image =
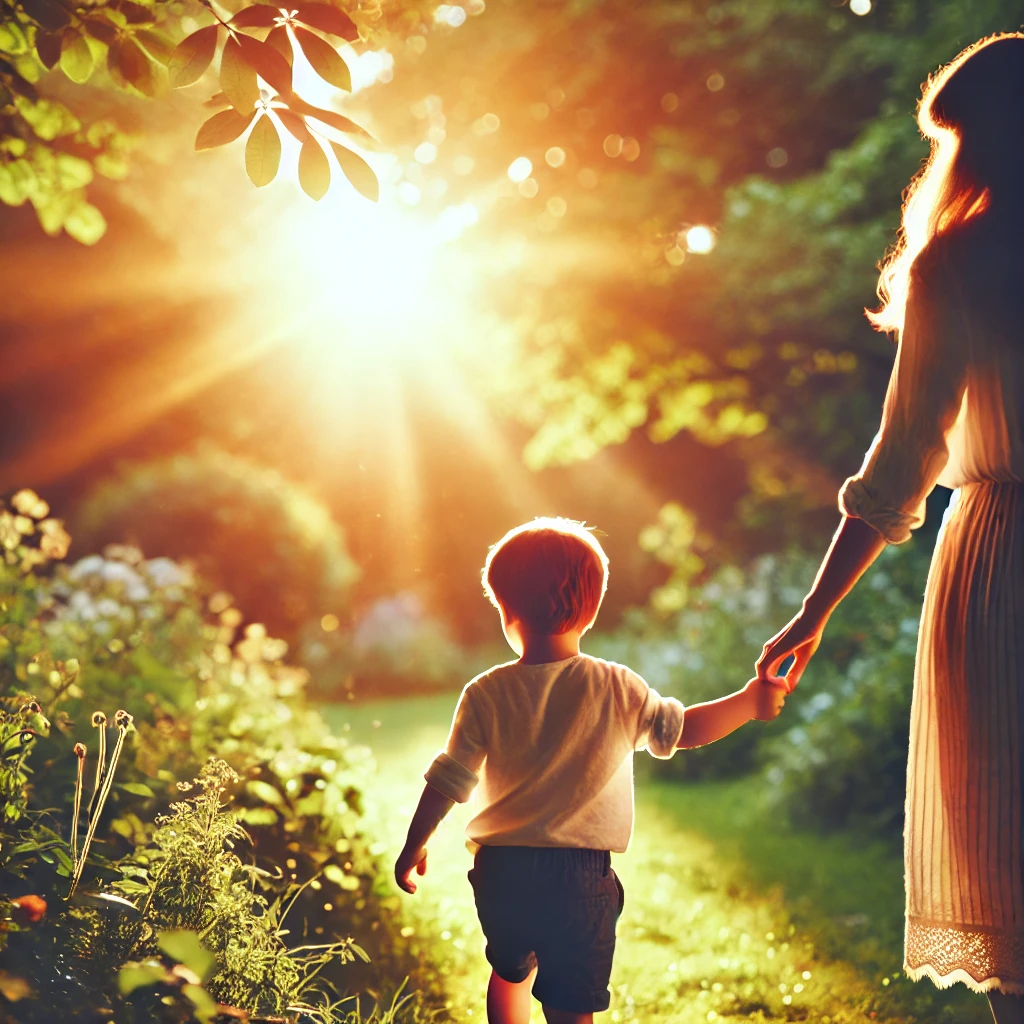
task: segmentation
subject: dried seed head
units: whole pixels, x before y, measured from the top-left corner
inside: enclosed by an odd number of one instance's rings
[[[107,722],[106,715],[101,711],[95,711],[92,716],[92,725],[95,727],[105,726]]]
[[[132,715],[123,709],[119,709],[115,715],[115,725],[117,728],[127,730],[132,724],[134,719]]]
[[[86,745],[80,742],[75,744],[74,749],[74,753],[80,760],[86,758],[87,750]]]

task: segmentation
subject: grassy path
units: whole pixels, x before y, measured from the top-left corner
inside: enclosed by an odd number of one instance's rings
[[[619,924],[611,1010],[595,1018],[602,1024],[635,1021],[647,1024],[702,1024],[709,1021],[812,1021],[818,1024],[858,1024],[875,1020],[906,1024],[982,1024],[989,1019],[983,1001],[961,987],[939,994],[928,984],[913,985],[898,975],[902,892],[900,868],[889,850],[855,844],[847,837],[796,837],[771,823],[750,787],[741,784],[684,786],[643,779],[637,787],[637,824],[630,850],[613,862],[626,890],[626,906]],[[405,938],[454,1022],[484,1021],[483,995],[489,970],[466,876],[472,861],[464,842],[465,807],[455,807],[431,843],[427,871],[415,896],[400,895]],[[454,700],[447,696],[339,708],[336,719],[373,747],[380,769],[368,792],[369,824],[393,857],[400,847],[421,786],[423,769],[444,740]],[[534,1024],[542,1021],[539,1005],[535,1005]]]

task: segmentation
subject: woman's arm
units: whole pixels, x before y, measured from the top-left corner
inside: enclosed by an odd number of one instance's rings
[[[881,534],[862,519],[845,515],[819,568],[812,587],[805,599],[801,610],[782,631],[766,643],[756,667],[759,680],[770,682],[785,682],[789,689],[796,685],[807,663],[816,650],[826,623],[834,610],[878,556],[887,543]],[[795,656],[794,664],[785,677],[776,676],[779,666],[791,653]]]

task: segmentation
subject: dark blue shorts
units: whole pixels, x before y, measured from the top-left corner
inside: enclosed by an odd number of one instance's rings
[[[569,848],[540,848],[505,846],[479,847],[469,879],[473,887],[479,919],[487,941],[485,955],[497,975],[510,983],[522,982],[536,966],[538,971],[533,990],[535,997],[551,1008],[582,1014],[607,1010],[610,1000],[608,986],[613,960],[616,924],[624,904],[624,892],[606,851]]]

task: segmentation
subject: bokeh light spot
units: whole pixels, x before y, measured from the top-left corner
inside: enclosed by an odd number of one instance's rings
[[[577,173],[577,180],[581,187],[588,189],[592,189],[596,187],[599,182],[599,177],[595,170],[588,167],[584,167]]]
[[[865,16],[872,10],[872,4],[871,0],[850,0],[850,9],[852,13],[858,16]]]
[[[533,198],[539,193],[539,186],[537,182],[534,178],[528,178],[519,183],[518,189],[521,195],[526,198]]]
[[[686,248],[692,253],[703,254],[711,252],[716,243],[714,232],[711,228],[705,225],[695,225],[686,230],[685,235]]]
[[[549,198],[546,204],[546,208],[551,215],[557,218],[563,217],[567,211],[567,202],[562,196],[554,196]]]
[[[437,7],[434,12],[434,18],[435,22],[446,24],[454,28],[459,27],[466,22],[467,13],[463,6],[455,5],[442,4]]]
[[[788,163],[789,157],[788,153],[783,147],[774,147],[766,154],[766,161],[769,167],[776,169],[783,167]]]
[[[548,165],[553,168],[557,168],[562,166],[566,159],[566,153],[564,149],[560,147],[555,146],[548,149],[545,155],[545,160]]]
[[[330,613],[323,615],[320,621],[321,628],[326,632],[333,632],[339,629],[340,623],[339,619],[334,613]]]
[[[430,142],[424,142],[419,145],[414,152],[414,157],[417,162],[423,164],[430,164],[437,158],[437,146]]]
[[[725,79],[723,75],[716,71],[709,75],[706,81],[706,86],[709,91],[714,92],[721,91],[725,85]]]
[[[460,155],[453,160],[452,168],[455,174],[462,176],[469,175],[475,169],[475,162],[473,158],[467,155]]]
[[[532,163],[529,158],[523,156],[515,159],[509,166],[507,172],[508,176],[512,181],[517,183],[525,181],[531,175],[533,167]]]
[[[603,149],[606,155],[613,158],[618,156],[622,153],[623,145],[623,137],[618,134],[609,134],[604,140],[603,145]]]
[[[660,104],[663,111],[667,113],[673,113],[679,108],[679,100],[677,95],[672,92],[666,92],[661,98]]]
[[[629,162],[633,162],[639,157],[641,149],[638,140],[632,137],[628,137],[623,140],[622,149],[622,155],[625,160]]]

